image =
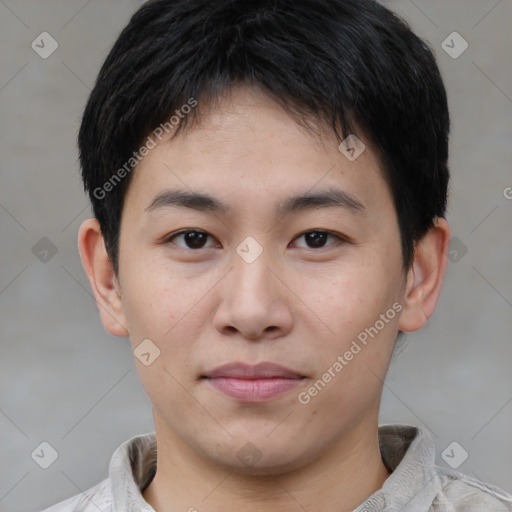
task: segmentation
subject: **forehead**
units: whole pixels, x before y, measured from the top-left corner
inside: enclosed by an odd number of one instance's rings
[[[137,203],[138,210],[150,214],[167,202],[188,196],[189,202],[202,201],[205,210],[220,210],[253,209],[259,207],[273,208],[276,215],[283,214],[283,210],[293,210],[294,205],[289,198],[330,191],[354,213],[381,207],[392,200],[379,160],[367,140],[361,134],[366,147],[357,160],[351,161],[345,151],[340,151],[334,133],[317,124],[314,132],[300,125],[279,105],[258,89],[238,87],[231,90],[221,97],[215,106],[202,110],[199,103],[198,122],[186,128],[175,137],[164,139],[142,159],[133,175],[125,203]]]

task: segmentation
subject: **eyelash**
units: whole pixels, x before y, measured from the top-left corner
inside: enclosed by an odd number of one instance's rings
[[[311,233],[319,233],[334,237],[341,243],[350,243],[348,238],[330,231],[319,229],[314,229],[303,232],[295,237],[293,240],[297,239]],[[204,234],[210,237],[213,236],[204,231],[196,229],[187,229],[171,234],[163,240],[163,244],[167,244],[171,243],[175,245],[172,241],[174,238],[190,233],[197,233]],[[328,245],[317,248],[307,247],[301,247],[301,249],[307,249],[317,251],[330,247],[338,243],[334,243]],[[185,247],[177,246],[180,249],[197,252],[203,249],[208,249],[211,247],[203,247],[195,249],[189,247]]]

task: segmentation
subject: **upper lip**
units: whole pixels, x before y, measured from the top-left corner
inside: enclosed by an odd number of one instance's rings
[[[204,377],[212,378],[225,377],[229,378],[252,379],[275,378],[302,378],[302,375],[291,369],[285,367],[281,365],[268,362],[264,362],[254,365],[236,362],[237,363],[229,363],[218,367],[205,374]]]

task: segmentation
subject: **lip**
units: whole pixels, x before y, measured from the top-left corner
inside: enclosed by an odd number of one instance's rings
[[[277,364],[265,362],[254,365],[250,365],[242,363],[231,363],[218,367],[202,376],[209,382],[212,387],[226,395],[244,402],[261,402],[270,400],[296,387],[305,377],[293,370]]]
[[[254,365],[236,362],[238,363],[229,363],[218,367],[207,373],[204,377],[211,378],[217,378],[221,377],[243,379],[256,379],[279,378],[291,378],[295,379],[302,378],[302,375],[293,370],[275,363],[264,362]]]

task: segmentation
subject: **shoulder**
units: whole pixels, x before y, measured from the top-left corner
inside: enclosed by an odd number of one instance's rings
[[[440,482],[441,491],[435,498],[434,505],[439,506],[433,510],[456,512],[479,512],[483,511],[492,512],[512,512],[512,495],[499,488],[453,470],[441,467],[436,467]]]
[[[46,509],[40,512],[111,512],[112,508],[112,500],[110,482],[108,478],[84,492],[76,495]]]
[[[154,475],[156,468],[156,438],[154,432],[133,437],[117,448],[112,457],[109,466],[109,477],[85,491],[41,511],[42,512],[110,512],[119,511],[126,512],[128,508],[135,510],[143,510],[146,504],[141,494],[141,489],[145,488]]]

